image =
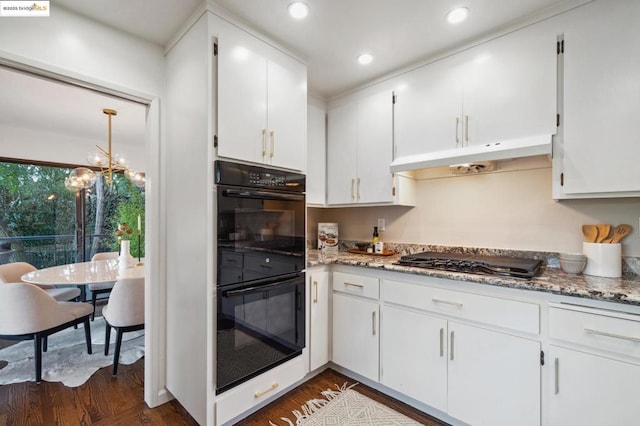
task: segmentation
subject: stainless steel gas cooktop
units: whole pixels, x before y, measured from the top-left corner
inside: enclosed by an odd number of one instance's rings
[[[529,279],[535,276],[542,266],[542,261],[535,259],[500,256],[487,256],[470,254],[427,252],[423,252],[404,256],[395,264],[406,266],[479,274],[483,274],[525,278]]]

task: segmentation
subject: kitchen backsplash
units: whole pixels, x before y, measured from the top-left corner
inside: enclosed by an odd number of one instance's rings
[[[390,250],[402,255],[418,253],[426,251],[445,253],[466,253],[480,255],[517,257],[539,259],[544,261],[547,267],[552,268],[559,268],[559,254],[554,252],[500,249],[473,247],[463,247],[422,244],[401,243],[385,242],[385,250]],[[623,278],[635,278],[640,276],[640,257],[623,256],[622,269],[622,274]],[[343,240],[339,242],[340,251],[346,251],[352,249],[357,249],[356,244],[363,240]],[[317,240],[313,240],[308,237],[306,246],[310,249],[317,249]]]

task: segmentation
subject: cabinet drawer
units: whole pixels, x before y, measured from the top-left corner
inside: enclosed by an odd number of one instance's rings
[[[588,308],[569,309],[551,306],[550,311],[550,338],[586,346],[601,350],[606,350],[629,356],[640,357],[640,319],[627,314],[616,314],[611,312]]]
[[[379,279],[376,278],[339,272],[333,272],[333,289],[336,291],[360,296],[377,300],[379,297]]]
[[[383,281],[383,294],[384,301],[424,310],[458,317],[467,320],[480,322],[491,325],[524,332],[539,334],[539,305],[530,303],[441,289],[419,284],[413,284],[388,280]]]
[[[282,393],[285,389],[303,378],[305,373],[303,356],[299,356],[294,359],[270,370],[257,377],[234,388],[216,397],[216,425],[222,425],[237,416],[278,394]]]
[[[265,254],[245,253],[244,256],[244,270],[255,272],[258,279],[262,276],[271,276],[297,272],[303,269],[300,264],[291,261],[291,257],[266,253]]]

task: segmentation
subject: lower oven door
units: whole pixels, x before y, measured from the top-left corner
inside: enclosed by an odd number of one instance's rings
[[[258,280],[241,284],[219,287],[217,291],[217,380],[216,393],[221,393],[270,369],[300,354],[305,344],[305,281],[303,272],[280,277],[276,279]]]

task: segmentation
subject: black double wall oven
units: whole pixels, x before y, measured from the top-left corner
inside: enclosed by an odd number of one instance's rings
[[[217,198],[217,375],[216,394],[223,392],[301,354],[305,344],[305,229],[305,175],[222,161],[216,161],[215,174]]]

